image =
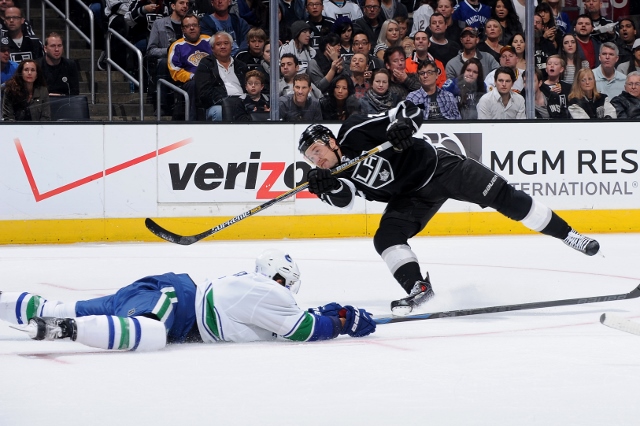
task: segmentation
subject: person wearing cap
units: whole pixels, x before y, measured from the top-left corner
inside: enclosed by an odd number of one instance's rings
[[[10,54],[7,37],[0,37],[0,67],[1,83],[3,88],[5,83],[5,82],[9,80],[15,73],[18,67],[18,63],[11,60],[10,58]]]
[[[640,70],[640,38],[635,40],[632,46],[632,51],[633,55],[629,61],[625,62],[619,64],[616,69],[623,74],[627,75],[631,72],[635,71]]]
[[[211,36],[220,30],[231,34],[234,41],[232,47],[232,57],[241,51],[248,49],[247,35],[250,28],[249,24],[235,13],[230,13],[229,9],[231,6],[231,0],[212,0],[211,2],[214,12],[209,15],[205,15],[200,19],[201,33],[207,35]]]
[[[611,103],[616,110],[617,118],[636,119],[640,119],[640,71],[632,71],[626,76],[625,89],[622,93],[611,100]]]
[[[491,18],[491,7],[481,3],[479,0],[466,0],[459,3],[452,15],[452,19],[459,21],[468,27],[472,27],[481,32],[486,24],[487,20]]]
[[[524,89],[524,81],[522,76],[523,70],[517,68],[518,58],[515,50],[512,46],[508,45],[502,47],[500,51],[500,67],[507,67],[513,70],[515,77],[512,88],[512,91],[519,93]],[[488,91],[495,90],[495,74],[496,70],[492,70],[487,76],[484,81]]]
[[[620,94],[624,89],[626,75],[614,69],[618,59],[618,47],[612,42],[606,42],[601,45],[599,54],[600,66],[593,69],[597,88],[599,92],[607,95],[610,99]]]
[[[311,36],[312,31],[310,25],[304,21],[300,20],[295,22],[291,25],[292,38],[289,42],[281,46],[279,52],[280,58],[282,58],[284,54],[289,53],[295,55],[298,60],[299,69],[298,73],[302,73],[306,72],[310,62],[316,55],[316,50],[310,46]]]
[[[524,98],[519,94],[512,91],[513,82],[515,81],[515,75],[512,69],[508,67],[499,67],[495,73],[495,89],[482,96],[477,105],[478,115],[478,119],[482,120],[503,119],[526,119]]]
[[[463,49],[457,55],[446,64],[446,71],[447,79],[454,79],[459,75],[463,65],[467,60],[473,57],[477,58],[482,63],[484,75],[480,77],[483,81],[491,71],[499,67],[499,64],[494,57],[488,54],[484,54],[476,49],[479,42],[479,35],[477,29],[470,27],[465,27],[461,34],[460,41]]]

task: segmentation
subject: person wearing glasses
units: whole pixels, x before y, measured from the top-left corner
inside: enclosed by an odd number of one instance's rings
[[[572,119],[611,119],[617,117],[616,110],[610,102],[606,94],[600,94],[597,88],[594,74],[592,70],[584,67],[577,72],[569,98],[569,111]]]
[[[38,38],[29,35],[23,32],[23,26],[25,19],[22,10],[16,7],[8,7],[5,12],[5,17],[6,33],[1,37],[7,37],[11,60],[15,62],[20,62],[26,59],[38,59],[43,57],[43,44]]]
[[[441,71],[433,61],[427,60],[419,61],[417,73],[421,84],[421,88],[408,94],[407,100],[420,107],[423,111],[423,118],[426,120],[461,120],[461,115],[457,106],[457,100],[453,94],[438,87],[436,82],[441,73]]]
[[[371,44],[369,53],[373,53],[373,45],[379,38],[383,23],[385,22],[385,15],[381,13],[381,4],[380,0],[365,0],[363,8],[364,16],[354,21],[354,34],[359,30],[365,33],[369,42]]]
[[[321,37],[325,36],[331,32],[332,27],[334,20],[323,15],[324,8],[322,0],[307,0],[306,9],[308,16],[307,24],[311,27],[311,39],[310,43],[311,47],[315,49],[317,54],[320,53],[319,46]]]
[[[640,71],[632,71],[626,76],[625,89],[622,93],[611,100],[611,104],[615,107],[617,118],[636,119],[640,119]]]
[[[169,47],[168,56],[168,66],[171,77],[174,82],[189,94],[190,108],[188,120],[196,120],[196,105],[195,101],[196,97],[194,78],[195,72],[198,65],[203,58],[213,53],[209,41],[210,37],[200,33],[200,27],[197,16],[188,13],[182,20],[182,25],[183,37],[178,39]],[[180,100],[176,105],[174,109],[174,120],[182,118],[179,114],[184,110]],[[177,99],[182,100],[182,95],[176,95]]]

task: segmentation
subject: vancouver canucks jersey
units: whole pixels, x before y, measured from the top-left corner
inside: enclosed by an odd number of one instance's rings
[[[371,201],[388,202],[396,195],[414,192],[427,184],[433,175],[437,164],[437,155],[434,146],[420,138],[414,137],[414,144],[400,153],[390,149],[377,154],[342,172],[338,176],[343,184],[341,189],[321,196],[322,200],[338,207],[349,207],[355,194]],[[387,128],[396,118],[405,117],[412,120],[416,129],[420,129],[423,119],[423,111],[408,100],[385,113],[373,116],[353,115],[341,126],[337,139],[342,155],[342,161],[345,162],[385,142]]]
[[[279,335],[289,340],[300,341],[320,340],[336,337],[334,323],[339,320],[315,315],[298,307],[290,291],[271,279],[256,273],[240,272],[234,275],[208,281],[197,287],[196,302],[197,323],[203,342],[210,343],[222,341],[237,342],[245,342],[276,339]]]

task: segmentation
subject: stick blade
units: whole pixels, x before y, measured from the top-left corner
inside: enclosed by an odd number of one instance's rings
[[[184,245],[190,245],[212,234],[211,229],[199,234],[191,236],[183,236],[179,235],[167,230],[158,224],[150,218],[145,218],[145,225],[149,231],[150,231],[155,235],[167,241],[175,244]]]
[[[603,313],[600,317],[600,322],[607,327],[611,328],[632,334],[640,335],[640,323],[634,322],[622,317],[613,314]]]

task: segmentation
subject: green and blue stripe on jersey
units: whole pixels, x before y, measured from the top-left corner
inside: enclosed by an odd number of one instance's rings
[[[334,316],[326,316],[316,315],[305,310],[303,314],[293,328],[282,337],[294,341],[312,341],[332,339],[338,335],[342,327],[339,318]]]

